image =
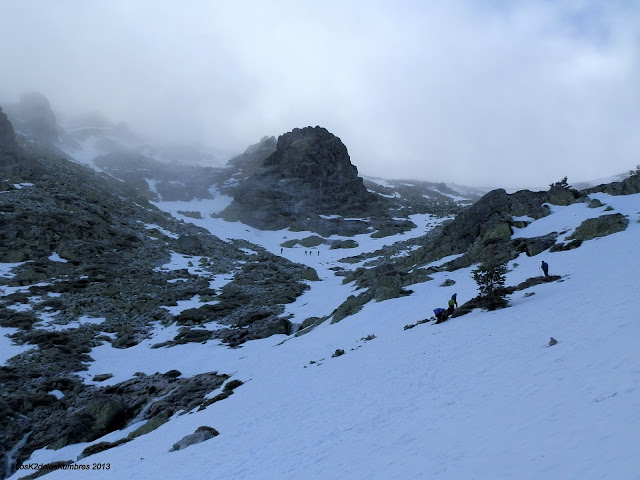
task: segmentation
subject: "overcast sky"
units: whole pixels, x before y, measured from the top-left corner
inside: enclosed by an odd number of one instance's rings
[[[640,163],[640,2],[633,0],[415,0],[270,1],[54,0],[0,0],[0,101],[11,101],[27,90],[45,93],[57,113],[101,110],[114,121],[125,121],[140,133],[177,141],[198,141],[238,154],[265,135],[277,136],[296,127],[321,125],[342,139],[361,174],[395,178],[411,178],[483,186],[544,186],[567,175],[570,183],[622,173]]]

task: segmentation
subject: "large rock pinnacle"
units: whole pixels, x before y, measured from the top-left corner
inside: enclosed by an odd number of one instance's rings
[[[222,214],[227,220],[238,220],[261,229],[279,229],[289,227],[300,222],[307,224],[316,217],[321,221],[320,215],[367,216],[378,206],[378,198],[369,192],[358,175],[357,168],[351,163],[347,149],[340,139],[321,127],[307,127],[289,132],[279,137],[276,149],[251,176],[238,187],[233,202]]]

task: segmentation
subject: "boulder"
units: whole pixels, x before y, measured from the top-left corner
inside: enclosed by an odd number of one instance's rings
[[[206,426],[202,426],[198,427],[194,433],[186,436],[173,445],[173,448],[169,451],[175,451],[183,449],[196,444],[201,443],[214,437],[220,434],[216,429]]]
[[[583,241],[616,233],[625,230],[629,222],[627,218],[618,212],[617,214],[604,215],[599,217],[585,220],[575,231],[568,239]]]
[[[201,239],[196,236],[190,235],[181,235],[174,243],[176,250],[182,253],[192,255],[197,255],[202,253],[202,243]]]
[[[555,205],[565,206],[569,205],[573,203],[581,197],[584,197],[584,194],[578,191],[573,189],[560,186],[553,184],[548,193],[548,202]]]

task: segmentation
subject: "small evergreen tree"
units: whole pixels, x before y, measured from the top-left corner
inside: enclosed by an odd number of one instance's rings
[[[629,173],[631,177],[633,177],[640,178],[640,164],[639,164],[634,168],[636,169],[629,170]]]
[[[561,179],[561,180],[551,184],[550,185],[551,188],[556,188],[569,189],[570,187],[567,181],[568,179],[567,175]]]
[[[490,256],[477,268],[472,271],[472,277],[478,286],[479,292],[479,299],[482,305],[489,310],[493,310],[506,307],[508,303],[505,298],[506,294],[504,287],[506,280],[507,266],[506,261],[501,260],[495,256]]]

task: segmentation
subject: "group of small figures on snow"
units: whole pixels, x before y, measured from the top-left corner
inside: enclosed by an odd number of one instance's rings
[[[448,302],[448,309],[441,308],[437,308],[433,310],[435,315],[436,321],[435,323],[438,324],[443,322],[447,320],[453,313],[456,307],[458,309],[457,297],[457,293],[454,293]],[[545,277],[549,276],[548,270],[549,266],[545,261],[542,261],[540,269],[541,268],[543,272]]]

